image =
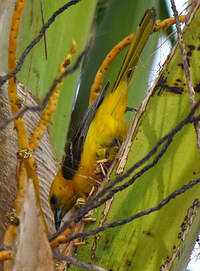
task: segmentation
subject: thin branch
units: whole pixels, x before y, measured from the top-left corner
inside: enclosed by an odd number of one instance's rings
[[[194,96],[195,98],[195,93],[192,84],[192,82],[189,67],[187,59],[187,53],[184,44],[183,37],[181,29],[180,24],[178,13],[175,5],[174,0],[170,0],[171,2],[171,6],[174,14],[175,20],[178,36],[178,40],[181,52],[183,62],[184,72],[185,70],[186,81],[188,88],[190,96],[191,107],[192,106],[195,104]]]
[[[59,15],[62,13],[71,6],[76,4],[82,0],[73,0],[71,1],[70,1],[64,5],[56,11],[53,14],[49,19],[43,26],[41,29],[39,34],[38,35],[26,48],[19,59],[18,63],[13,71],[4,76],[1,76],[0,79],[0,87],[10,78],[16,75],[20,70],[26,57],[34,46],[39,42],[44,35],[45,32],[54,21],[58,15]]]
[[[139,177],[152,167],[157,163],[168,148],[172,141],[174,136],[188,123],[197,122],[200,118],[200,116],[194,118],[193,116],[200,104],[200,99],[191,110],[187,117],[183,120],[173,129],[169,133],[159,140],[153,149],[142,159],[138,162],[132,167],[124,174],[116,179],[105,188],[97,195],[91,199],[74,214],[69,220],[65,222],[63,226],[60,230],[50,237],[50,241],[54,240],[57,236],[63,232],[71,223],[73,221],[76,223],[82,219],[89,211],[98,207],[102,204],[109,200],[112,196],[118,192],[123,190],[133,184],[136,180]],[[126,178],[130,176],[136,169],[140,167],[154,155],[162,144],[164,144],[161,150],[155,158],[152,163],[149,164],[144,167],[132,177],[129,181],[124,184],[113,189],[112,188],[116,185],[121,182]],[[109,194],[103,198],[103,197],[107,193]]]
[[[54,253],[54,259],[55,259],[68,262],[76,266],[87,269],[87,270],[98,271],[105,271],[107,270],[103,268],[95,265],[89,264],[86,263],[78,260],[73,257],[66,256],[60,255],[56,253]]]
[[[45,23],[44,22],[44,16],[43,7],[42,0],[40,0],[40,5],[41,17],[43,28],[44,26]],[[44,33],[44,43],[45,55],[46,61],[48,57],[47,52],[47,47],[46,34],[46,30]]]
[[[69,74],[73,73],[75,70],[79,68],[81,61],[85,54],[87,49],[81,53],[76,62],[71,68],[62,73],[59,77],[55,79],[49,90],[45,96],[41,104],[42,105],[32,106],[26,106],[17,114],[11,116],[7,119],[0,122],[0,131],[7,127],[7,125],[13,121],[13,120],[23,116],[26,112],[30,111],[34,112],[41,111],[44,109],[47,104],[50,97],[57,84],[65,77]]]
[[[41,106],[25,106],[22,110],[18,111],[20,112],[16,114],[11,116],[7,119],[4,120],[0,122],[0,131],[6,128],[10,122],[11,123],[14,120],[18,118],[23,116],[27,111],[38,112],[36,111],[41,111]]]
[[[175,20],[178,36],[178,40],[181,52],[183,64],[184,69],[186,78],[186,82],[188,89],[190,100],[191,106],[193,107],[195,103],[195,93],[194,89],[192,85],[192,81],[190,71],[187,57],[187,53],[184,45],[183,36],[181,29],[180,24],[178,13],[176,8],[174,0],[170,0],[171,2],[171,6],[174,14]],[[196,123],[194,125],[196,131],[197,139],[197,143],[199,151],[200,151],[200,134],[199,125],[200,124]]]
[[[142,217],[159,210],[162,208],[173,199],[174,199],[178,196],[186,192],[186,191],[199,183],[200,183],[200,178],[191,181],[187,184],[182,186],[181,188],[176,190],[168,196],[157,205],[155,207],[149,208],[145,210],[139,212],[127,218],[121,220],[117,220],[109,223],[107,223],[95,229],[85,232],[69,235],[68,236],[68,241],[75,240],[73,239],[80,238],[84,238],[88,236],[97,234],[98,233],[103,231],[108,228],[111,228],[123,225],[128,223],[140,217]]]

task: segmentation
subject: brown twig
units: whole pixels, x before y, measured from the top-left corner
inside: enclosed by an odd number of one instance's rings
[[[192,83],[189,66],[187,60],[187,53],[184,44],[182,32],[180,25],[180,23],[178,13],[175,5],[174,0],[170,0],[171,2],[171,6],[174,14],[176,27],[177,29],[178,36],[178,40],[181,52],[183,63],[183,65],[185,73],[187,86],[189,91],[190,99],[191,106],[193,106],[195,102],[194,97],[195,97],[195,93],[193,88]]]
[[[195,93],[194,89],[192,85],[192,81],[189,67],[187,59],[187,53],[184,44],[182,31],[180,26],[180,22],[178,14],[174,0],[170,0],[171,2],[171,6],[174,14],[176,27],[177,29],[178,39],[179,45],[181,52],[183,64],[184,69],[186,78],[186,82],[188,89],[190,99],[191,107],[193,107],[195,103]],[[194,125],[196,131],[197,139],[197,145],[200,153],[200,134],[199,125],[197,121]]]

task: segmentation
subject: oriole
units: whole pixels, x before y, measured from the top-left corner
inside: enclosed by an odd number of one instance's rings
[[[156,12],[154,8],[147,10],[135,34],[116,80],[110,91],[106,96],[107,86],[88,109],[83,118],[79,127],[71,141],[66,144],[65,151],[65,156],[56,176],[51,186],[49,197],[51,208],[54,214],[56,230],[60,227],[60,224],[63,217],[75,204],[78,198],[86,199],[90,192],[95,182],[95,175],[94,173],[97,161],[109,156],[113,149],[114,142],[125,139],[127,130],[127,126],[124,120],[126,110],[131,78],[140,55],[153,29],[156,18]]]

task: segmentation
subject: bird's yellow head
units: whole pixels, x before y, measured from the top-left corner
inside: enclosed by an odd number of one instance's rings
[[[76,202],[78,197],[75,192],[73,188],[73,184],[72,180],[68,180],[63,177],[62,173],[62,169],[60,168],[57,173],[51,186],[49,194],[49,202],[54,215],[55,224],[56,230],[58,230],[60,226],[61,222],[62,219],[67,212],[73,207]]]

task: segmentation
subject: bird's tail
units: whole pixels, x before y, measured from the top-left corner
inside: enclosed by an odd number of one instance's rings
[[[144,47],[147,41],[153,30],[156,19],[156,12],[155,8],[151,8],[146,11],[137,29],[125,58],[123,64],[121,68],[114,84],[111,91],[114,91],[118,86],[121,81],[124,80],[129,84],[131,80],[133,73],[138,61]]]

